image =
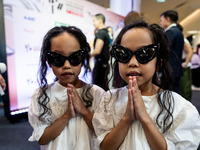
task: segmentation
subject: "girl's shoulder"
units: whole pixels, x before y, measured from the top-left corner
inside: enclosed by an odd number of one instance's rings
[[[103,97],[105,101],[109,101],[109,102],[113,101],[113,102],[117,100],[115,99],[119,99],[119,96],[121,98],[125,96],[126,98],[128,90],[126,86],[124,86],[124,87],[112,89],[109,90],[104,93]]]
[[[111,94],[122,93],[128,91],[128,90],[127,86],[125,86],[123,87],[111,89],[108,91],[106,92]]]
[[[94,84],[86,84],[85,86],[81,88],[82,90],[86,89],[91,90],[91,91],[93,94],[96,93],[104,93],[105,91],[105,90],[98,86]]]
[[[188,114],[190,111],[191,115],[192,113],[196,114],[197,113],[197,109],[196,108],[191,102],[187,100],[179,94],[175,92],[172,92],[172,94],[174,101],[174,115],[183,114]]]

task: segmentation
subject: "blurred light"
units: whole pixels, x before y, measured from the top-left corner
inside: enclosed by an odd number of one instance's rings
[[[196,17],[199,17],[200,15],[200,8],[196,10],[184,19],[179,23],[183,26],[186,24],[192,22],[190,21]]]
[[[165,2],[167,0],[157,0],[157,2]]]
[[[28,108],[19,110],[15,111],[13,111],[12,110],[11,115],[16,115],[28,112]]]
[[[200,33],[200,31],[195,30],[191,30],[186,32],[189,34],[196,34]]]
[[[193,35],[192,38],[195,39],[196,37],[197,36]]]

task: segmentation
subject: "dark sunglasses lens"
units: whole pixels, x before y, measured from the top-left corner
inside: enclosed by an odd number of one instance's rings
[[[54,66],[58,67],[62,67],[63,66],[65,62],[65,58],[61,55],[54,53],[47,53],[47,57],[49,61],[49,63],[53,65]]]
[[[139,62],[143,64],[148,62],[152,60],[154,57],[155,59],[156,54],[155,56],[156,52],[156,49],[151,47],[148,48],[147,46],[146,48],[142,48],[142,49],[136,52],[136,58],[138,61]]]
[[[80,50],[81,51],[78,51],[70,55],[68,59],[71,65],[76,66],[78,65],[84,60],[85,56],[84,51]]]
[[[122,63],[125,63],[129,61],[131,57],[130,55],[132,54],[127,53],[129,52],[123,49],[114,47],[116,48],[113,49],[114,55],[114,56],[117,60],[118,61]]]

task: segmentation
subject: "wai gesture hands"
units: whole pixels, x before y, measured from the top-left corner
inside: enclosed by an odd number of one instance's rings
[[[141,95],[141,91],[140,91],[138,86],[136,77],[135,76],[131,76],[129,77],[128,92],[128,100],[126,112],[125,111],[124,117],[129,120],[131,124],[134,120],[139,120],[140,122],[147,117],[148,117],[148,112],[147,114],[146,109]]]
[[[75,88],[72,84],[68,84],[67,90],[68,96],[68,100],[69,100],[68,104],[68,108],[67,110],[68,116],[69,114],[71,118],[76,116],[76,113],[82,116],[86,123],[89,127],[90,129],[94,130],[92,123],[92,119],[93,115],[92,114],[89,110],[90,109],[86,108],[84,104],[82,99],[81,98],[78,94],[78,93]]]

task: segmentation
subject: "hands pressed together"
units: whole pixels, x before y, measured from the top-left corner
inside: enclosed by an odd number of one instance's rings
[[[81,98],[75,88],[72,84],[68,84],[67,90],[68,98],[68,104],[66,112],[58,119],[52,124],[45,129],[44,133],[40,139],[39,142],[39,144],[43,145],[47,144],[52,140],[59,136],[60,134],[72,118],[77,116],[78,114],[82,116],[86,123],[89,127],[90,129],[94,130],[92,123],[92,119],[93,115],[92,114],[85,106]]]
[[[92,119],[93,115],[89,110],[90,109],[86,108],[81,98],[78,94],[78,92],[77,92],[75,87],[71,84],[68,84],[67,90],[68,98],[68,104],[66,114],[67,115],[69,116],[69,120],[70,119],[74,117],[78,114],[82,116],[86,123],[89,127],[90,129],[94,130],[92,123]]]
[[[69,114],[70,118],[72,118],[76,116],[76,114],[84,115],[84,112],[88,111],[87,110],[87,109],[84,104],[81,98],[78,94],[78,93],[75,88],[72,84],[68,84],[67,90],[68,98],[68,104],[67,113]]]
[[[129,80],[128,89],[129,87],[128,94],[128,102],[126,111],[124,115],[125,119],[127,119],[131,124],[134,120],[138,120],[141,121],[145,118],[148,117],[148,114],[145,107],[141,94],[141,92],[138,87],[137,80],[135,76],[131,76],[130,75]]]

